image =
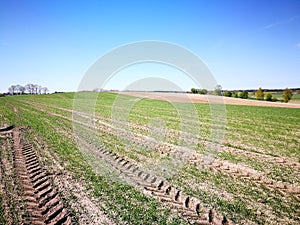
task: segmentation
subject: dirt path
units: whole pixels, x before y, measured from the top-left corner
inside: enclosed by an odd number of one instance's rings
[[[117,92],[118,94],[122,94],[139,97],[142,98],[147,98],[161,100],[165,100],[171,102],[181,102],[204,103],[222,103],[230,105],[237,105],[258,106],[281,107],[288,108],[300,108],[300,104],[290,103],[271,102],[263,101],[251,100],[236,98],[228,97],[210,96],[195,94],[174,93],[152,92]]]

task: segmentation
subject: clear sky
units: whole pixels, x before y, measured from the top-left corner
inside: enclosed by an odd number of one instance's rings
[[[80,81],[89,67],[100,57],[112,49],[124,44],[144,40],[159,40],[174,43],[189,49],[200,57],[209,67],[217,81],[225,89],[275,88],[300,87],[300,0],[267,1],[261,0],[216,1],[192,0],[113,1],[80,1],[72,0],[30,1],[0,0],[0,92],[6,92],[8,87],[13,84],[19,84],[36,83],[47,87],[52,91],[76,91]],[[123,77],[112,81],[108,88],[123,89],[126,74],[123,70]],[[132,81],[138,78],[142,70],[138,68],[130,74]],[[186,81],[183,88],[190,89],[193,84]],[[156,76],[158,69],[154,68],[152,76]],[[171,69],[167,79],[173,76]]]

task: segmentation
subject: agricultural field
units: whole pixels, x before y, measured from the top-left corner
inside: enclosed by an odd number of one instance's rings
[[[206,103],[195,103],[173,102],[112,93],[65,93],[61,94],[14,96],[0,98],[0,153],[0,224],[204,224],[300,224],[300,108],[294,108],[236,105],[229,105],[212,106]],[[89,102],[90,97],[97,99],[92,109],[86,108]]]
[[[295,92],[294,91],[292,98],[289,102],[289,103],[294,104],[300,104],[300,94],[299,94]],[[273,98],[277,98],[279,100],[277,101],[281,101],[283,100],[282,96],[282,92],[269,92],[271,93]],[[254,99],[254,100],[256,99],[255,94],[256,93],[249,93],[249,97],[250,99]]]

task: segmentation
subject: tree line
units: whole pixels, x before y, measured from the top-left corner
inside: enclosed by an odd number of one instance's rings
[[[19,85],[11,85],[8,89],[8,93],[12,95],[32,94],[47,94],[49,91],[50,90],[46,87],[42,87],[42,86],[37,84],[33,84],[29,83],[24,86],[17,84]]]
[[[221,85],[217,85],[215,89],[213,91],[209,91],[205,89],[201,89],[191,88],[191,92],[194,94],[211,94],[220,96],[231,97],[246,99],[250,98],[249,97],[249,93],[247,90],[239,91],[223,91]],[[272,93],[265,91],[261,88],[257,90],[252,92],[255,97],[255,99],[260,100],[272,101],[275,102],[280,100],[278,99],[272,95]],[[282,97],[282,101],[286,103],[290,101],[292,99],[293,93],[291,89],[287,88],[283,90],[281,97]],[[300,94],[300,90],[297,90],[297,93]]]

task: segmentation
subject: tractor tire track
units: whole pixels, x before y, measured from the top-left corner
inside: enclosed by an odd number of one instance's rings
[[[225,225],[234,224],[229,219],[216,213],[213,209],[207,209],[201,201],[194,197],[186,195],[183,191],[169,184],[166,180],[152,175],[148,172],[145,172],[142,168],[127,160],[127,159],[101,147],[87,136],[85,140],[81,139],[81,144],[86,146],[90,150],[92,151],[93,155],[104,161],[110,169],[114,169],[116,173],[112,176],[119,175],[127,182],[135,186],[147,195],[151,196],[159,200],[168,206],[172,210],[181,212],[182,216],[190,221],[194,224],[205,225],[205,224],[218,225]]]
[[[16,127],[13,132],[13,136],[15,155],[15,166],[23,191],[23,195],[26,205],[26,209],[30,216],[30,224],[34,224],[38,225],[43,224],[49,224],[54,225],[63,224],[67,225],[72,224],[72,219],[68,211],[58,193],[52,185],[51,178],[47,171],[40,166],[38,157],[35,153],[31,144],[25,144],[21,136],[20,129]]]
[[[91,225],[106,224],[114,225],[115,223],[110,219],[100,207],[106,208],[103,202],[94,202],[90,195],[89,191],[85,187],[82,182],[74,182],[74,178],[72,176],[64,167],[64,165],[61,165],[59,158],[55,154],[54,152],[49,149],[46,143],[36,137],[33,141],[34,145],[38,148],[45,158],[47,158],[50,163],[50,165],[46,168],[52,173],[56,175],[52,178],[54,183],[61,191],[61,192],[68,200],[68,204],[71,209],[76,213],[78,220],[78,224],[89,224]]]

